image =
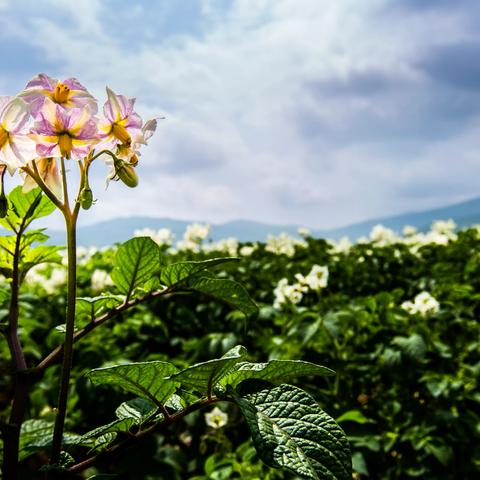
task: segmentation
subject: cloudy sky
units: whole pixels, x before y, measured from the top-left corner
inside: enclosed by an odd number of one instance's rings
[[[292,223],[325,229],[373,217],[451,204],[480,195],[480,6],[477,0],[129,0],[0,0],[0,94],[15,94],[39,71],[61,79],[74,75],[103,103],[106,83],[118,93],[137,97],[137,108],[143,118],[164,115],[157,132],[143,153],[138,169],[141,185],[133,190],[115,182],[105,193],[103,182],[106,171],[101,162],[95,168],[94,192],[99,201],[83,222],[123,216],[140,215],[218,222],[241,218],[273,223]]]

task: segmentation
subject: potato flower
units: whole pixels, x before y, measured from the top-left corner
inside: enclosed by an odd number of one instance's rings
[[[87,89],[74,78],[67,78],[61,82],[42,73],[41,73],[28,82],[24,91],[19,96],[23,98],[31,107],[32,114],[36,116],[43,106],[47,98],[56,104],[66,108],[88,108],[94,115],[97,111],[97,103],[95,99],[87,90]]]
[[[30,136],[36,143],[36,150],[38,155],[42,157],[49,157],[82,158],[88,155],[91,151],[94,144],[98,142],[97,131],[97,120],[88,108],[81,109],[77,108],[66,110],[57,104],[48,99],[46,99],[41,110],[38,112],[32,132]]]
[[[29,160],[35,156],[35,145],[28,136],[28,124],[30,116],[27,103],[21,99],[13,97],[4,96],[0,98],[0,165],[5,165],[11,175],[15,170],[23,165]]]
[[[99,134],[101,141],[101,147],[107,149],[111,149],[120,144],[130,147],[134,137],[136,143],[144,143],[142,131],[142,120],[140,116],[133,111],[135,99],[115,94],[108,86],[106,88],[108,99],[104,106],[103,110],[105,118],[102,118],[99,123]]]

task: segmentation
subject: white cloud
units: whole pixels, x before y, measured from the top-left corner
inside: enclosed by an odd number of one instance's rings
[[[420,188],[425,176],[441,187],[450,174],[460,175],[450,160],[458,149],[465,152],[464,168],[477,172],[474,160],[478,130],[474,114],[468,133],[448,130],[434,138],[418,130],[435,130],[434,85],[417,61],[433,45],[471,40],[473,33],[466,27],[467,11],[446,14],[438,9],[400,13],[385,0],[320,2],[316,0],[236,0],[227,11],[220,10],[217,2],[202,0],[203,22],[210,27],[201,34],[162,37],[162,32],[125,39],[123,31],[113,32],[105,28],[104,14],[118,2],[84,1],[82,5],[54,0],[32,3],[49,5],[47,11],[69,16],[74,28],[38,7],[36,15],[16,33],[42,50],[48,60],[58,65],[58,75],[76,75],[103,99],[105,82],[118,91],[138,97],[138,106],[143,116],[166,115],[150,145],[144,152],[139,169],[142,186],[127,193],[116,185],[102,197],[94,216],[138,214],[166,215],[215,221],[241,217],[280,223],[285,221],[327,227],[403,209],[430,207],[434,201],[444,203],[475,191],[469,181],[448,193],[408,196],[408,183]],[[164,5],[136,10],[129,15],[119,4],[117,15],[138,23],[137,30],[151,17],[165,14]],[[415,160],[411,159],[410,144],[414,144]]]

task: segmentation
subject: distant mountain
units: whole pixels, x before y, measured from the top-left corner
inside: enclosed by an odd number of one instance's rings
[[[452,218],[459,227],[480,223],[480,197],[468,201],[448,206],[420,212],[413,212],[393,216],[376,218],[334,229],[312,229],[312,236],[335,239],[346,236],[353,240],[364,235],[368,235],[374,225],[381,224],[400,233],[405,225],[411,225],[422,231],[428,230],[432,222],[440,219],[445,220]],[[86,246],[94,245],[99,246],[110,245],[115,242],[122,242],[132,237],[134,231],[138,229],[149,228],[157,230],[161,228],[169,228],[179,240],[182,236],[187,225],[193,222],[163,218],[141,217],[129,217],[110,220],[87,226],[78,227],[78,244]],[[269,234],[276,235],[282,232],[297,236],[298,225],[273,225],[244,220],[237,220],[219,224],[213,224],[211,230],[211,239],[216,241],[222,238],[234,237],[241,241],[264,241]],[[51,243],[64,244],[64,232],[49,229],[48,233],[51,237]]]
[[[405,225],[410,225],[415,227],[420,231],[425,231],[429,229],[433,221],[453,219],[460,228],[476,224],[480,224],[480,198],[476,198],[471,200],[447,206],[419,212],[412,212],[393,216],[377,218],[326,231],[315,231],[315,235],[325,236],[329,238],[339,239],[342,236],[347,236],[352,239],[356,239],[361,236],[368,235],[374,225],[380,224],[393,230],[400,234]]]

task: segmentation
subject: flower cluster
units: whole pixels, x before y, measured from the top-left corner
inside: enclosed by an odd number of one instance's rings
[[[306,248],[308,245],[305,240],[292,237],[285,233],[281,233],[281,234],[275,237],[270,235],[267,237],[265,249],[267,251],[279,255],[285,255],[288,257],[293,257],[295,254],[296,248]]]
[[[60,190],[60,179],[57,162],[59,158],[80,160],[93,157],[96,152],[106,151],[110,152],[107,163],[109,170],[108,179],[120,179],[130,186],[137,185],[137,178],[133,168],[137,165],[140,145],[145,145],[156,129],[156,120],[152,119],[144,123],[140,117],[134,110],[134,99],[117,94],[107,87],[107,100],[103,107],[103,114],[98,114],[97,101],[75,77],[60,81],[40,73],[28,83],[23,91],[14,97],[0,96],[0,168],[3,173],[6,169],[12,174],[19,169],[23,174],[34,171],[51,191],[58,195]],[[25,179],[26,190],[36,185],[28,174]]]
[[[424,291],[415,296],[414,301],[407,301],[402,303],[401,308],[402,308],[411,314],[419,314],[425,317],[429,316],[438,312],[440,308],[439,302],[429,293]]]
[[[274,291],[274,308],[279,309],[288,304],[295,305],[299,304],[303,298],[304,295],[310,291],[314,291],[318,292],[327,286],[329,273],[327,266],[313,265],[309,273],[305,276],[300,273],[295,274],[296,283],[290,284],[288,283],[288,279],[284,278],[279,281]]]
[[[156,230],[148,228],[136,230],[135,229],[134,234],[135,237],[141,237],[146,236],[150,237],[161,247],[171,247],[175,241],[175,235],[171,230],[167,228],[163,228]]]
[[[187,251],[198,252],[201,250],[201,246],[204,241],[208,236],[210,231],[210,226],[196,223],[188,225],[184,234],[182,240],[178,241],[176,246],[177,250],[182,251]]]
[[[403,244],[408,245],[412,253],[418,254],[421,247],[432,244],[441,245],[446,245],[451,241],[456,240],[456,223],[451,219],[445,221],[439,220],[433,222],[429,231],[425,232],[418,232],[415,227],[408,225],[403,228],[403,236],[397,235],[394,231],[379,224],[375,225],[372,229],[368,237],[364,236],[357,239],[356,244],[366,244],[371,243],[376,246],[381,247],[396,244]],[[354,244],[346,237],[342,237],[339,241],[329,240],[333,251],[336,253],[348,253]]]
[[[215,242],[211,242],[204,245],[202,249],[205,253],[216,252],[221,252],[226,254],[229,256],[234,257],[238,255],[238,251],[239,243],[237,239],[233,237],[227,237],[229,238],[219,240]]]

